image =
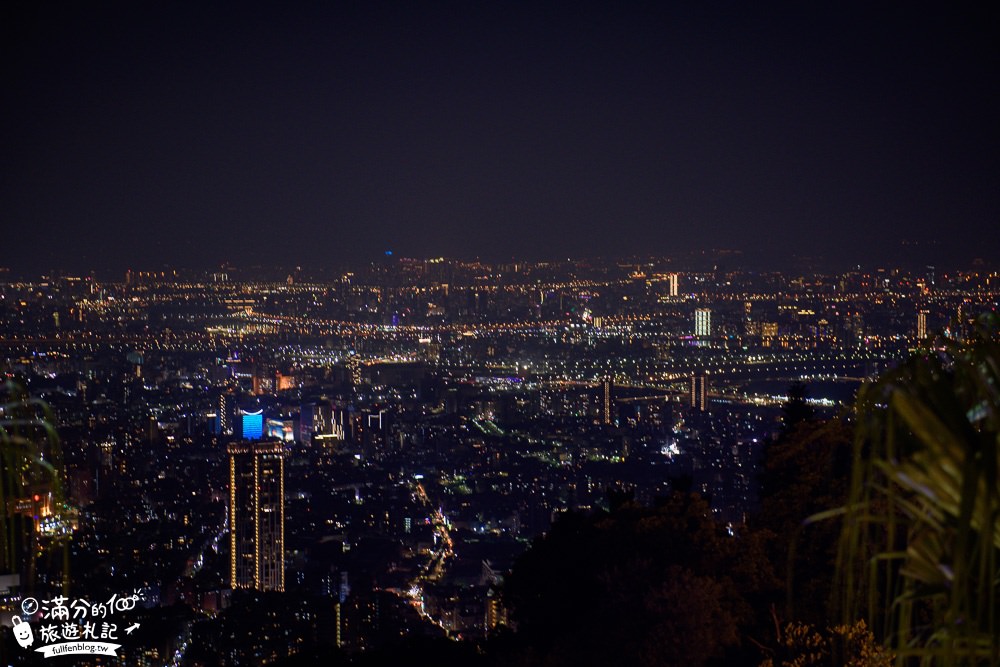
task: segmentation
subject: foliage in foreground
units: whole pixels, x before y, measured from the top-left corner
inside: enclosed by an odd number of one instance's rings
[[[778,637],[779,645],[775,657],[765,659],[759,667],[891,667],[895,657],[876,642],[874,637],[863,620],[850,625],[839,625],[822,632],[809,625],[798,623],[788,623]]]
[[[535,665],[634,665],[694,667],[709,664],[757,664],[761,653],[747,637],[764,635],[759,609],[766,609],[778,586],[760,539],[753,533],[734,539],[712,517],[708,504],[699,496],[677,492],[652,509],[628,503],[611,512],[587,516],[571,514],[564,517],[517,562],[505,587],[505,598],[512,607],[517,625],[517,650],[504,658],[504,664]]]
[[[996,327],[983,325],[966,345],[944,338],[859,392],[857,433],[854,448],[854,470],[845,514],[838,569],[844,617],[880,619],[875,629],[895,651],[899,665],[915,661],[934,665],[999,664],[997,598],[1000,544],[1000,346],[996,341]]]
[[[9,504],[28,497],[32,493],[51,493],[51,505],[54,513],[59,516],[65,508],[62,479],[62,454],[50,409],[44,402],[29,397],[23,386],[7,380],[0,387],[0,486],[0,496],[5,511],[0,511],[0,573],[19,573],[27,579],[22,585],[30,592],[34,582],[35,558],[49,547],[59,545],[58,541],[43,545],[32,528],[30,516],[9,511]],[[64,559],[69,553],[62,549]]]

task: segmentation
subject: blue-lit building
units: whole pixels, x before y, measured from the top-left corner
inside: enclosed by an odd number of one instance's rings
[[[248,412],[241,409],[241,438],[249,440],[262,440],[264,427],[263,410],[259,410],[255,412]]]

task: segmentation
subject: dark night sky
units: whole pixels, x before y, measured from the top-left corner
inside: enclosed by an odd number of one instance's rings
[[[840,263],[895,261],[903,239],[927,244],[928,259],[943,264],[1000,256],[1000,23],[977,4],[855,3],[523,3],[465,2],[317,2],[309,9],[195,2],[110,4],[33,2],[2,10],[1,267],[116,270],[172,264],[204,268],[223,262],[319,265],[370,260],[388,247],[405,256],[453,256],[492,259],[671,253],[726,246],[778,264],[792,254],[819,255]]]

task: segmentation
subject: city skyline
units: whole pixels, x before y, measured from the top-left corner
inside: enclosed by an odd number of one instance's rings
[[[198,667],[419,664],[495,667],[654,665],[757,667],[814,661],[883,667],[924,657],[997,660],[996,586],[1000,400],[1000,30],[994,8],[981,4],[526,2],[125,3],[7,3],[0,7],[0,52],[6,93],[0,109],[0,472],[0,664],[23,665],[64,653],[82,667],[108,664]]]
[[[636,656],[663,650],[659,664],[675,664],[678,649],[696,655],[682,664],[759,666],[762,648],[754,643],[726,648],[731,640],[693,641],[675,613],[707,608],[698,596],[748,595],[748,616],[712,637],[755,636],[756,618],[767,628],[790,594],[799,598],[789,619],[827,618],[832,565],[801,566],[820,589],[783,585],[784,543],[833,554],[835,531],[801,541],[803,518],[840,506],[865,394],[918,363],[980,343],[999,310],[1000,270],[951,271],[929,266],[816,274],[678,268],[676,261],[483,264],[439,259],[420,261],[393,256],[356,272],[132,271],[107,280],[63,274],[30,280],[0,279],[0,371],[8,397],[0,405],[3,445],[10,448],[7,425],[37,412],[39,454],[18,467],[4,492],[19,539],[0,581],[0,608],[13,625],[26,624],[50,651],[58,640],[75,648],[83,626],[55,624],[54,595],[101,601],[122,590],[143,607],[130,611],[120,654],[127,664],[236,667],[332,654],[329,664],[379,664],[384,651],[405,650],[419,660],[437,645],[476,654],[460,664],[527,664],[564,632],[548,619],[569,618],[573,642],[616,624],[613,652]],[[4,631],[4,649],[21,665],[30,657],[16,633]],[[746,590],[731,578],[752,562],[761,579]],[[637,547],[663,562],[664,570],[634,565]],[[957,418],[975,416],[978,397],[949,391],[966,399]],[[650,622],[678,638],[660,650]],[[658,607],[644,607],[647,593],[668,585]],[[568,664],[592,665],[590,648]],[[569,560],[596,572],[563,567]],[[58,475],[28,474],[44,466]]]
[[[448,266],[464,270],[500,271],[512,275],[531,267],[586,274],[595,270],[606,272],[650,272],[662,274],[671,296],[683,294],[679,276],[735,273],[799,275],[803,277],[833,276],[852,273],[872,274],[904,272],[929,276],[973,273],[992,274],[1000,267],[1000,261],[992,257],[974,256],[952,262],[941,262],[932,255],[922,254],[925,248],[893,260],[884,259],[860,263],[834,262],[824,257],[791,255],[780,261],[771,263],[732,249],[711,248],[677,255],[584,256],[573,257],[559,256],[535,260],[514,256],[491,261],[478,256],[404,256],[389,250],[367,257],[356,257],[352,260],[310,264],[252,263],[240,264],[227,260],[213,266],[187,262],[165,262],[158,264],[116,264],[96,263],[90,266],[0,264],[0,278],[9,281],[28,281],[58,278],[85,279],[108,283],[155,282],[160,280],[261,281],[292,281],[320,284],[350,276],[364,276],[366,281],[381,273],[399,273],[397,279],[413,279],[404,277],[417,266]]]

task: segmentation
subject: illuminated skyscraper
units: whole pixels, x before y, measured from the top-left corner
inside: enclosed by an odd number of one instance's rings
[[[264,591],[284,591],[284,449],[280,442],[244,443],[230,445],[228,449],[230,486],[229,520],[231,559],[231,588],[236,589],[254,589]]]
[[[251,440],[260,440],[263,436],[263,429],[264,425],[263,410],[250,412],[240,409],[240,416],[239,434],[242,439]]]
[[[236,410],[236,396],[231,392],[221,393],[218,402],[217,419],[218,433],[222,435],[232,435],[234,431],[234,426],[233,422]]]
[[[927,316],[930,312],[925,309],[918,310],[917,321],[917,340],[924,340],[927,336]]]
[[[695,310],[695,321],[694,336],[701,338],[706,338],[711,336],[711,310],[708,308],[699,308]]]
[[[612,424],[613,420],[612,410],[613,408],[613,382],[612,378],[608,377],[602,381],[602,406],[601,415],[602,423],[606,425]]]
[[[707,409],[707,378],[706,374],[696,374],[691,376],[690,381],[690,405],[697,410],[704,411]]]
[[[668,275],[669,283],[669,297],[677,297],[679,293],[679,275],[676,273],[672,273]]]

